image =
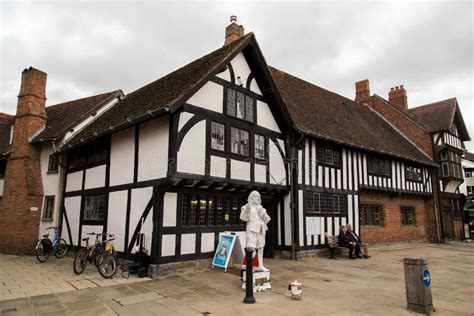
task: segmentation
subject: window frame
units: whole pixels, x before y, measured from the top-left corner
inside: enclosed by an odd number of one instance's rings
[[[347,214],[348,210],[347,205],[347,195],[338,193],[328,192],[323,192],[308,190],[303,190],[303,204],[304,212],[306,216],[311,216],[323,214],[324,215],[332,215]],[[335,208],[335,201],[337,197],[337,206],[339,207]]]
[[[244,157],[251,157],[250,136],[251,135],[250,131],[236,127],[232,126],[230,126],[230,153],[233,154]],[[247,154],[243,154],[242,151],[242,136],[243,132],[247,134]],[[238,152],[234,152],[234,142],[233,137],[234,135],[233,130],[239,131],[238,132],[239,137],[238,144],[239,142],[238,148]]]
[[[326,144],[316,144],[316,157],[312,158],[316,160],[317,165],[328,166],[332,167],[341,168],[342,166],[342,152],[341,148],[332,145]],[[328,155],[327,154],[328,149],[330,152],[331,161],[327,160]]]
[[[83,196],[83,204],[82,208],[81,217],[83,223],[91,223],[104,222],[106,219],[107,206],[106,203],[106,195],[104,194],[95,194],[91,195]],[[102,197],[103,199],[103,204],[102,202],[103,207],[102,218],[93,218],[87,217],[86,219],[86,215],[87,199],[94,198],[99,198]],[[96,210],[97,214],[99,214],[99,210]],[[100,204],[97,205],[100,206]]]
[[[51,196],[45,196],[44,199],[43,210],[41,220],[46,222],[50,222],[53,221],[54,217],[55,200],[55,196],[53,195]],[[52,201],[49,217],[46,216],[47,214],[48,205],[51,205],[47,203],[50,201]]]
[[[416,225],[417,221],[416,220],[416,208],[413,206],[405,205],[401,205],[400,208],[400,215],[401,225],[404,226],[412,226]],[[406,216],[410,213],[412,213],[412,219],[409,223],[408,219],[408,216]]]
[[[254,158],[258,160],[265,160],[267,156],[267,138],[265,135],[257,134],[259,133],[254,133]],[[263,140],[263,148],[257,148],[257,137],[261,137]],[[258,150],[264,151],[263,152],[263,156],[261,157],[257,156],[257,154]]]
[[[416,182],[423,182],[423,170],[421,167],[417,167],[412,165],[405,165],[405,176],[406,180]],[[416,171],[419,171],[419,178],[415,175],[418,175],[418,172]],[[413,169],[411,170],[408,169]]]
[[[48,160],[48,168],[47,173],[58,173],[59,171],[59,156],[54,154],[50,154]]]
[[[380,204],[365,203],[361,203],[360,206],[360,216],[359,220],[360,226],[371,227],[385,227],[385,214],[384,205]],[[371,222],[372,218],[372,216],[375,222],[375,213],[374,216],[373,216],[369,214],[369,216],[366,215],[367,211],[373,211],[377,210],[374,208],[378,208],[379,214],[379,216],[378,223]]]
[[[211,140],[210,149],[222,152],[225,152],[226,150],[226,126],[225,124],[213,121],[211,121],[210,134],[211,132]],[[213,126],[217,126],[218,125],[222,127],[223,135],[222,140],[223,144],[222,145],[222,149],[213,147],[214,143],[213,130]]]
[[[239,89],[237,89],[230,87],[225,87],[224,91],[225,95],[224,100],[224,114],[228,117],[244,121],[251,124],[256,124],[256,98],[247,93],[244,92]],[[239,94],[243,95],[244,104],[243,105],[243,109],[244,113],[242,118],[237,116],[238,110],[238,96]],[[234,102],[232,109],[233,109],[233,113],[230,112],[231,107],[229,107],[229,91],[231,90],[235,92]],[[250,99],[252,105],[248,106],[247,103]],[[251,113],[250,115],[246,113]],[[248,119],[251,118],[251,120]]]
[[[381,158],[376,156],[371,155],[367,155],[367,170],[368,174],[372,175],[385,177],[389,178],[391,175],[391,164],[389,159],[385,158]],[[377,169],[381,168],[380,167],[380,163],[382,162],[386,162],[386,166],[387,166],[386,172],[383,172],[379,170],[374,170],[376,169],[375,167],[374,169],[376,161],[378,165]]]
[[[69,172],[71,172],[100,165],[107,163],[108,158],[110,153],[110,137],[104,137],[78,147],[72,150],[67,156],[68,166],[67,168]]]

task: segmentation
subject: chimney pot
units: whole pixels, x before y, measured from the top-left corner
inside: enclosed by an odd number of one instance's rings
[[[366,79],[362,80],[355,83],[355,87],[356,93],[355,101],[361,103],[365,103],[370,101],[370,92],[369,81],[370,80]]]
[[[237,18],[234,14],[230,18],[231,25],[230,23],[226,28],[225,33],[225,41],[224,45],[226,45],[234,41],[243,37],[244,35],[244,29],[242,25],[239,25],[235,22],[237,22]]]
[[[403,85],[399,85],[401,86],[396,86],[395,88],[391,88],[388,94],[388,99],[391,103],[396,105],[400,110],[404,111],[408,110],[407,93]]]

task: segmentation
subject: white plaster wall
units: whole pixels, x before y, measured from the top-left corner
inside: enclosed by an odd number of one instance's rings
[[[257,124],[261,126],[277,132],[281,132],[267,103],[257,100],[256,110],[257,112]]]
[[[173,256],[175,255],[176,239],[176,235],[172,234],[165,234],[163,235],[162,236],[162,249],[161,254],[163,257],[166,256]]]
[[[303,192],[302,190],[298,190],[298,213],[299,241],[300,245],[303,246],[304,244],[304,225],[303,204]]]
[[[67,175],[66,186],[66,192],[74,191],[83,189],[82,188],[82,183],[83,171],[81,170]]]
[[[181,237],[181,247],[180,254],[191,254],[195,253],[196,241],[196,234],[192,233],[194,234],[182,234]]]
[[[226,68],[225,71],[222,72],[217,74],[216,76],[229,82],[231,82],[231,77],[230,72],[228,68]]]
[[[111,141],[110,166],[110,184],[111,186],[129,183],[133,183],[134,167],[135,141],[134,128],[129,128],[117,133],[112,134]]]
[[[138,181],[144,181],[166,177],[168,168],[168,153],[169,131],[169,118],[167,115],[166,117],[150,121],[141,125],[139,133],[139,152],[138,175]]]
[[[267,167],[266,165],[256,164],[255,165],[255,181],[257,182],[266,183],[266,175]]]
[[[0,179],[0,196],[3,196],[4,184],[4,179]]]
[[[223,112],[223,86],[210,81],[209,81],[190,98],[186,102],[198,107],[221,113]]]
[[[62,233],[62,238],[64,238],[68,244],[72,242],[72,245],[78,245],[79,221],[80,217],[80,213],[81,197],[79,196],[77,197],[71,197],[65,198],[64,204],[68,219],[69,225],[71,231],[72,241],[70,241],[68,235],[67,226],[64,222]]]
[[[285,184],[286,174],[284,162],[280,153],[277,147],[274,142],[270,139],[268,148],[269,152],[269,159],[270,183],[279,184]]]
[[[231,159],[231,178],[234,179],[241,180],[250,181],[250,163],[242,161],[236,160]]]
[[[210,175],[216,177],[220,177],[225,178],[226,176],[226,158],[219,157],[215,156],[211,156],[210,161],[211,165],[210,166]]]
[[[130,213],[129,222],[129,240],[130,242],[132,237],[144,211],[152,196],[153,191],[153,187],[147,187],[143,188],[133,189],[131,195]],[[151,236],[151,231],[144,230],[146,242],[149,246],[148,240]],[[146,220],[148,220],[148,218],[152,218],[153,210],[150,210]]]
[[[257,83],[255,78],[253,79],[252,80],[250,86],[250,90],[260,95],[262,95],[261,89],[259,88],[258,83]]]
[[[171,192],[167,192],[164,194],[163,203],[163,226],[166,227],[171,227],[176,226],[177,206],[177,193]]]
[[[216,235],[212,232],[213,233],[202,233],[201,238],[201,253],[208,252],[213,252],[214,250],[214,235]]]
[[[153,209],[152,207],[148,215],[145,220],[144,224],[142,228],[142,233],[145,233],[145,245],[144,245],[149,255],[151,252],[152,244],[153,224]],[[133,253],[136,251],[132,251]]]
[[[83,238],[90,238],[89,241],[89,245],[93,245],[95,241],[96,237],[97,236],[87,235],[90,233],[100,234],[103,233],[103,225],[84,225],[82,226],[81,235],[81,239],[80,241],[82,246],[86,246],[85,241],[82,241]],[[99,237],[99,240],[101,240],[101,237]],[[115,240],[114,242],[114,247],[115,245]]]
[[[58,166],[58,173],[48,173],[49,156],[53,153],[53,149],[52,145],[48,143],[44,143],[41,148],[41,153],[40,160],[42,179],[43,184],[44,196],[54,196],[54,202],[53,217],[52,221],[40,221],[39,226],[38,238],[42,237],[45,234],[50,234],[51,237],[54,231],[50,230],[45,229],[52,226],[58,227],[60,218],[59,209],[62,196],[62,190],[64,182],[64,169],[60,166]],[[2,180],[0,180],[0,196],[3,191]],[[44,213],[44,199],[43,197],[42,210]],[[43,217],[43,213],[41,215],[41,220]]]
[[[178,131],[178,133],[181,129],[189,120],[191,118],[195,115],[194,114],[187,112],[182,112],[179,116]]]
[[[177,154],[177,171],[180,172],[187,173],[204,175],[205,171],[205,157],[206,135],[206,122],[203,120],[193,126],[184,137]]]
[[[237,83],[237,77],[240,76],[243,84],[245,85],[250,74],[251,74],[251,70],[247,62],[243,53],[238,53],[231,62],[232,68],[233,68],[236,81]]]
[[[84,188],[89,189],[103,187],[105,186],[105,181],[106,165],[102,165],[92,168],[86,169],[85,182]]]
[[[127,210],[127,206],[128,190],[120,191],[110,192],[109,197],[108,209],[107,226],[107,233],[115,234],[115,239],[114,243],[116,250],[122,252],[124,251],[125,233],[125,229]]]

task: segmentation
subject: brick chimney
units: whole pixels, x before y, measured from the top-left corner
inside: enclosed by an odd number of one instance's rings
[[[371,101],[370,94],[369,81],[370,80],[366,79],[365,80],[359,81],[355,83],[355,88],[356,92],[355,101],[359,103],[367,103]]]
[[[237,17],[233,14],[230,18],[230,20],[231,24],[226,27],[225,34],[225,41],[224,45],[226,45],[244,36],[244,29],[242,25],[239,25],[235,22],[237,22]]]
[[[404,111],[408,110],[407,93],[403,85],[399,85],[401,86],[392,87],[389,92],[388,95],[388,101],[394,104],[397,105],[400,110]]]
[[[13,137],[5,173],[5,182],[0,214],[0,253],[10,253],[21,254],[31,252],[37,239],[43,200],[43,185],[41,173],[40,159],[41,147],[29,143],[29,138],[46,124],[47,117],[45,109],[46,97],[45,93],[47,74],[31,67],[22,72],[20,92],[18,96],[17,111],[15,118]]]

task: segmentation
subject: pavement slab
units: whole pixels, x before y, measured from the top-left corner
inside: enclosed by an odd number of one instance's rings
[[[403,267],[403,257],[427,257],[432,277],[432,293],[436,315],[474,315],[474,275],[470,273],[474,259],[474,244],[456,243],[439,245],[426,244],[392,249],[371,249],[372,258],[367,260],[351,260],[339,257],[337,261],[324,258],[309,258],[297,261],[267,259],[265,264],[272,270],[272,290],[255,294],[256,304],[247,305],[242,303],[244,292],[241,287],[238,267],[232,268],[225,273],[220,269],[142,280],[138,283],[130,280],[104,280],[92,275],[87,277],[71,275],[70,267],[57,267],[64,274],[58,279],[50,276],[48,271],[41,271],[44,265],[34,266],[38,273],[28,278],[31,286],[16,274],[5,273],[0,265],[0,297],[24,294],[22,298],[0,301],[0,316],[11,315],[212,315],[338,315],[419,315],[407,311]],[[287,285],[296,279],[303,283],[303,299],[299,301],[291,300]],[[10,264],[9,260],[25,268],[34,263],[22,257],[0,255],[0,263]],[[50,293],[38,296],[32,295],[41,290],[38,278]],[[65,284],[76,284],[79,289],[66,288]],[[54,290],[68,290],[63,293]]]

